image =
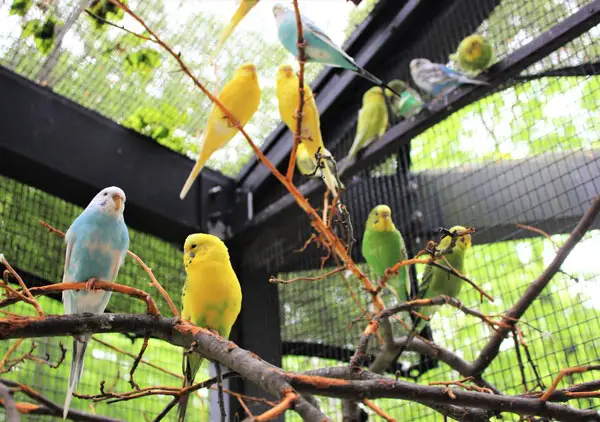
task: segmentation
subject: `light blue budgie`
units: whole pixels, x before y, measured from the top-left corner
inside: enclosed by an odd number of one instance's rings
[[[388,89],[398,96],[401,95],[391,88],[378,78],[364,69],[358,66],[354,60],[338,46],[312,21],[303,15],[301,15],[303,37],[306,44],[304,51],[307,62],[316,62],[325,64],[350,70],[355,72],[362,77],[370,81],[378,86],[382,86]],[[283,45],[294,57],[298,57],[297,38],[297,27],[295,11],[280,4],[275,4],[273,11],[278,29],[278,35],[280,40]]]
[[[438,98],[444,96],[457,87],[464,84],[489,85],[487,82],[470,78],[441,64],[435,63],[423,58],[413,59],[410,63],[410,70],[412,78],[417,86],[431,96]]]
[[[104,189],[95,196],[84,211],[79,215],[68,229],[65,238],[67,243],[63,282],[88,282],[88,288],[84,291],[63,291],[63,301],[65,314],[90,313],[103,313],[112,293],[100,290],[93,291],[94,280],[107,281],[115,281],[129,246],[129,233],[124,221],[123,213],[126,199],[125,194],[120,188],[112,186]],[[73,392],[77,387],[83,370],[84,356],[90,334],[81,336],[74,336],[72,361],[68,387],[65,401],[63,417],[66,418]]]

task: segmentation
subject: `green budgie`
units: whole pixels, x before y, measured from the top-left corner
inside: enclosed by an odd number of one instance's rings
[[[476,74],[490,67],[495,58],[493,47],[484,37],[478,34],[473,34],[463,39],[459,45],[456,53],[449,55],[450,59],[456,63],[460,70],[474,74]]]
[[[395,91],[400,93],[400,97],[398,97],[388,90],[386,90],[386,95],[392,103],[392,112],[396,118],[402,117],[407,119],[419,113],[424,108],[424,102],[419,94],[407,84],[403,80],[391,80],[389,84]]]
[[[363,94],[362,106],[359,112],[355,138],[348,154],[348,157],[353,159],[358,153],[362,149],[368,146],[375,140],[383,136],[387,130],[389,118],[383,89],[379,87],[372,87]]]
[[[407,253],[403,237],[394,224],[392,219],[390,207],[386,205],[382,204],[375,207],[370,213],[368,217],[362,243],[362,253],[367,263],[375,275],[379,278],[383,277],[387,269],[393,267],[398,261],[407,259]],[[404,301],[408,300],[408,294],[410,290],[410,280],[407,266],[401,268],[398,275],[391,277],[388,281],[389,287],[400,288],[397,293],[399,301]],[[398,283],[394,282],[398,279]]]
[[[431,265],[427,265],[423,273],[416,297],[416,299],[424,299],[433,298],[442,295],[453,297],[457,297],[461,291],[463,280],[452,274],[440,268]],[[458,236],[457,233],[467,232],[466,228],[462,226],[454,226],[447,231],[443,236],[437,247],[436,256],[440,256],[442,252],[450,248],[454,239],[454,245],[451,250],[445,253],[444,257],[452,267],[460,273],[463,273],[465,252],[471,247],[471,236],[467,233]],[[438,306],[427,306],[415,309],[415,311],[431,319],[440,307]],[[414,322],[412,331],[419,334],[430,322],[419,318]],[[441,265],[447,266],[446,261],[442,258],[435,261]],[[407,347],[415,334],[410,333],[405,348]]]

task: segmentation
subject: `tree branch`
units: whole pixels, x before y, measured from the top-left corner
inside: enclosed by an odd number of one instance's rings
[[[0,383],[0,389],[1,405],[5,408],[6,412],[6,422],[19,422],[19,413],[17,407],[13,398],[9,390],[6,385]]]
[[[578,223],[563,246],[558,250],[553,260],[550,264],[543,272],[527,289],[517,302],[506,314],[502,321],[508,328],[500,327],[482,350],[473,364],[473,372],[467,375],[475,376],[481,374],[495,358],[499,352],[501,344],[517,323],[519,319],[537,298],[559,270],[564,261],[590,228],[594,222],[600,210],[600,195],[593,200],[591,206]]]
[[[0,385],[13,388],[23,393],[38,403],[36,404],[21,402],[15,404],[21,414],[50,415],[62,418],[63,414],[63,407],[48,399],[28,386],[8,379],[0,379]],[[99,422],[125,422],[120,420],[103,416],[94,415],[70,408],[68,413],[67,418],[74,421]]]
[[[221,363],[270,393],[282,398],[279,409],[291,404],[293,396],[296,403],[294,408],[302,417],[314,419],[317,414],[320,420],[328,420],[324,414],[304,400],[298,393],[309,393],[338,398],[360,399],[391,398],[410,400],[430,404],[463,406],[481,409],[529,415],[538,415],[561,420],[578,421],[600,421],[600,415],[594,410],[581,410],[562,405],[542,402],[539,398],[501,395],[463,391],[453,391],[454,398],[450,397],[444,388],[420,385],[391,379],[365,371],[351,371],[349,367],[327,368],[302,374],[286,372],[265,362],[254,354],[245,350],[205,329],[197,327],[185,321],[140,314],[77,314],[73,315],[34,317],[9,317],[0,319],[0,339],[62,336],[112,332],[149,334],[175,345],[192,349],[207,358]]]

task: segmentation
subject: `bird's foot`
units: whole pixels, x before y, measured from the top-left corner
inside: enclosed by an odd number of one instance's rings
[[[235,128],[241,127],[240,121],[239,120],[230,118],[226,116],[225,118],[226,118],[228,122],[228,126],[231,128],[232,127],[237,127]]]
[[[94,277],[88,280],[86,284],[86,291],[92,291],[96,290],[94,286],[95,286],[96,282],[97,282],[100,280]]]

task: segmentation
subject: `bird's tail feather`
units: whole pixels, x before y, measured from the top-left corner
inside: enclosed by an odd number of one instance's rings
[[[68,387],[66,395],[63,413],[63,420],[66,419],[68,413],[73,392],[78,386],[83,369],[85,351],[87,346],[87,338],[83,341],[75,339],[73,341],[73,354]]]
[[[213,62],[219,53],[224,44],[226,40],[232,33],[237,26],[249,11],[253,8],[255,4],[249,6],[247,2],[242,1],[239,6],[226,28],[223,31],[216,47],[210,57],[210,62]]]
[[[202,152],[195,164],[186,181],[180,193],[180,199],[184,199],[189,191],[198,175],[204,166],[208,158],[203,157]]]
[[[478,85],[489,85],[489,83],[488,82],[476,79],[468,78],[469,77],[464,77],[464,78],[461,82]]]
[[[184,377],[183,388],[193,385],[196,374],[202,364],[203,358],[199,355],[195,353],[189,354],[191,353],[184,352],[183,363],[183,373]],[[178,422],[184,422],[189,399],[189,394],[180,398],[178,409]]]
[[[401,94],[399,93],[374,75],[364,69],[357,66],[357,73],[364,78],[383,88],[387,89],[397,96],[397,97],[401,98]]]

